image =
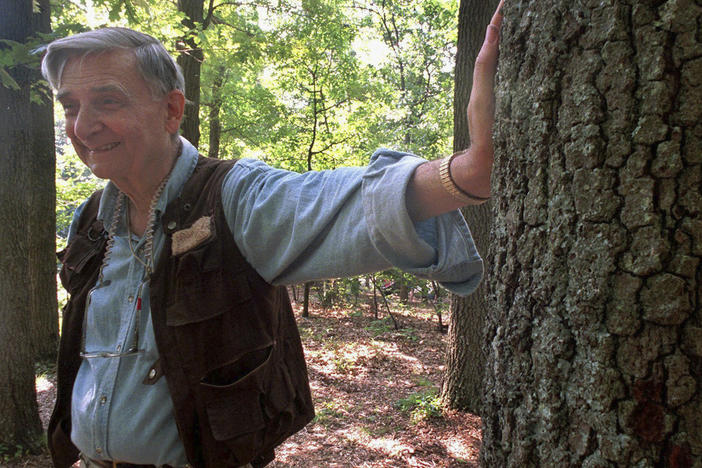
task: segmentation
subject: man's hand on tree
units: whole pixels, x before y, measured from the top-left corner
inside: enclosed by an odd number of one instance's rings
[[[471,144],[469,148],[450,157],[423,164],[416,169],[407,189],[407,207],[411,218],[416,221],[426,219],[468,205],[481,204],[490,197],[490,181],[494,157],[492,135],[495,117],[495,106],[494,83],[498,60],[499,32],[502,21],[501,9],[504,1],[501,1],[487,28],[485,39],[478,54],[474,68],[473,85],[467,111]]]

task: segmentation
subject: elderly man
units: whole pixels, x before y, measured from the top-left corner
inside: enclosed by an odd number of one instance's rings
[[[313,279],[354,275],[393,266],[440,282],[457,294],[469,294],[480,280],[482,264],[458,207],[484,202],[490,195],[489,181],[492,165],[493,86],[501,15],[495,13],[478,59],[468,113],[472,143],[467,151],[432,163],[413,156],[386,150],[376,152],[368,167],[299,174],[273,169],[256,160],[215,161],[199,156],[197,149],[177,134],[184,110],[183,79],[174,60],[155,38],[127,29],[110,27],[58,40],[49,45],[41,67],[65,111],[67,133],[81,159],[96,176],[110,180],[105,189],[93,195],[75,212],[60,278],[72,297],[64,310],[58,372],[58,397],[49,428],[49,443],[55,467],[70,467],[79,457],[84,467],[218,467],[263,466],[273,459],[273,448],[312,419],[314,414],[301,344],[284,285]]]

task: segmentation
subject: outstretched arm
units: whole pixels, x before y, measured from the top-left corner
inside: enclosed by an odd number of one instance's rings
[[[417,167],[407,189],[407,207],[411,218],[415,221],[420,221],[467,205],[483,203],[490,195],[490,180],[493,163],[494,150],[492,140],[495,107],[493,90],[498,58],[499,30],[502,20],[501,9],[503,2],[501,1],[487,28],[485,39],[475,63],[473,83],[468,109],[468,123],[471,143],[468,149],[459,153],[453,159],[431,161]]]

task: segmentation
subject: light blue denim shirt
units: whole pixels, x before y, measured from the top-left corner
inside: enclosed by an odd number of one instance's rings
[[[263,278],[275,284],[292,284],[314,279],[350,276],[395,266],[423,278],[433,279],[457,294],[466,295],[476,288],[482,274],[482,264],[465,221],[459,212],[452,212],[421,223],[412,223],[406,210],[405,189],[414,169],[425,160],[407,154],[380,149],[374,154],[367,168],[349,168],[300,174],[271,168],[257,160],[242,160],[235,164],[223,182],[223,205],[229,226],[242,253]],[[148,283],[144,283],[145,267],[132,256],[132,249],[143,256],[144,239],[129,233],[122,213],[111,254],[103,272],[106,285],[93,291],[86,313],[85,351],[90,352],[120,352],[132,346],[137,329],[139,354],[124,357],[83,359],[74,386],[72,398],[72,441],[89,458],[126,461],[138,464],[185,466],[187,462],[175,423],[172,402],[164,378],[150,386],[142,383],[158,356],[150,315]],[[196,166],[198,152],[183,138],[183,150],[156,207],[158,217],[176,197]],[[112,183],[108,183],[101,198],[98,216],[109,229],[119,191]],[[158,260],[164,241],[163,231],[159,228],[154,231],[154,264]],[[142,313],[136,314],[137,295],[142,287]],[[74,220],[81,214],[78,208]]]

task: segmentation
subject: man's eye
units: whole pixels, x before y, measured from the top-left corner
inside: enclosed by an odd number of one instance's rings
[[[71,104],[66,104],[62,106],[64,111],[64,114],[68,116],[73,115],[75,114],[76,110],[76,106],[75,106]]]
[[[102,104],[108,106],[115,106],[119,104],[119,102],[117,99],[109,98],[105,98],[102,100]]]

